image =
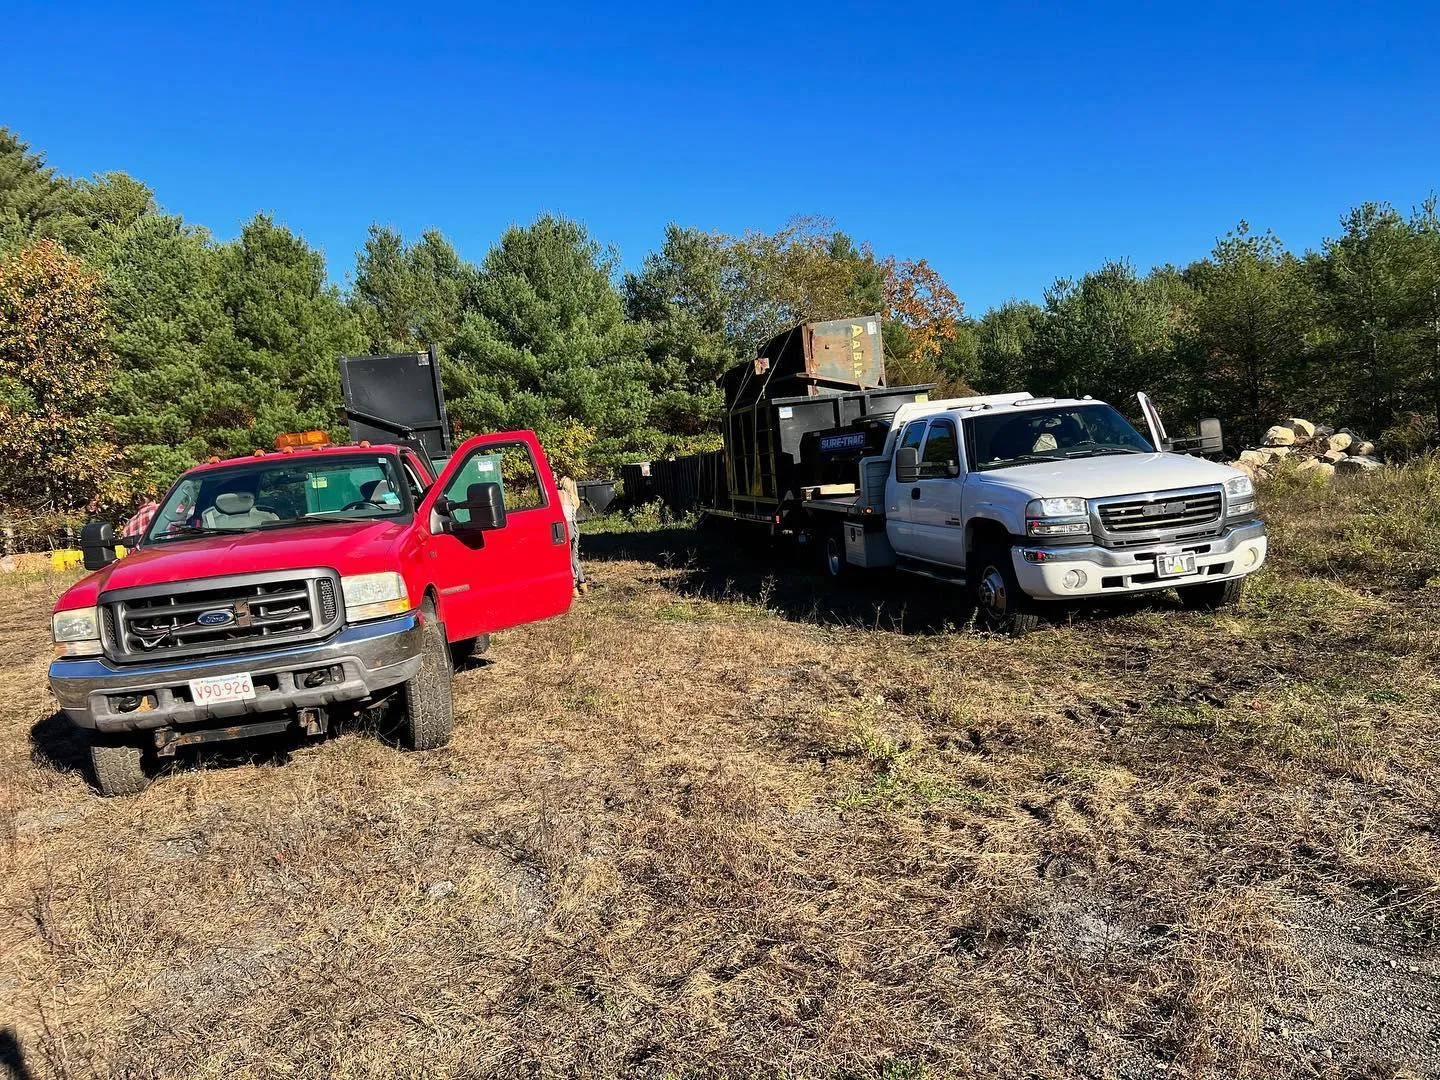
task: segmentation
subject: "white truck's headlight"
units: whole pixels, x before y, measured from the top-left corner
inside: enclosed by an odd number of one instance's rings
[[[1074,497],[1064,497],[1062,498],[1048,498],[1033,500],[1027,506],[1027,517],[1042,518],[1058,518],[1088,515],[1088,506],[1085,499]]]
[[[1029,536],[1043,537],[1087,535],[1091,532],[1088,516],[1088,506],[1085,499],[1074,497],[1034,499],[1026,507],[1026,531]]]
[[[368,574],[342,576],[341,581],[347,621],[356,622],[404,613],[412,608],[403,578],[398,572],[388,571]]]
[[[1241,475],[1232,478],[1225,483],[1227,499],[1228,515],[1232,517],[1253,514],[1257,506],[1253,482],[1249,476]]]
[[[63,610],[53,614],[52,621],[52,636],[55,643],[55,651],[57,656],[99,656],[102,651],[100,639],[98,609],[93,607]]]

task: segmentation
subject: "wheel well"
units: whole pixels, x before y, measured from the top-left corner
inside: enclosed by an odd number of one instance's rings
[[[986,519],[978,519],[969,524],[966,548],[968,553],[982,546],[1007,546],[1011,543],[1009,531],[998,522]]]

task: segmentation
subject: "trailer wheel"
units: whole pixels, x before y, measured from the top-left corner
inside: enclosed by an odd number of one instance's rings
[[[843,529],[827,529],[820,544],[822,562],[828,576],[836,581],[850,578],[852,569],[846,558]]]
[[[1245,577],[1237,577],[1218,582],[1205,583],[1181,587],[1177,589],[1182,605],[1191,610],[1213,611],[1236,606],[1240,600],[1244,589]]]
[[[452,667],[443,625],[439,620],[432,604],[428,600],[422,609],[421,620],[423,630],[422,661],[420,671],[403,685],[402,702],[404,713],[399,733],[402,744],[411,750],[428,750],[443,746],[449,742],[453,727]]]
[[[976,572],[967,574],[969,589],[981,623],[986,629],[1015,636],[1022,636],[1039,627],[1039,618],[1030,599],[1020,588],[1014,571],[1010,547],[997,545],[978,548],[968,564]]]
[[[111,739],[95,734],[88,747],[91,769],[96,789],[103,796],[110,797],[140,793],[149,786],[151,779],[142,748],[133,742]]]

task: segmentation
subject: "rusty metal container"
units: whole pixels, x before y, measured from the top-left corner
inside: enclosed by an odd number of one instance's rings
[[[840,320],[803,323],[773,338],[762,346],[755,360],[730,369],[721,377],[727,411],[766,398],[824,395],[885,386],[884,355],[879,314]]]

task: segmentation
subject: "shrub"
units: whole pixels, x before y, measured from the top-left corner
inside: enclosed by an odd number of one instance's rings
[[[1440,453],[1429,453],[1396,467],[1337,477],[1327,483],[1285,470],[1261,487],[1262,508],[1271,527],[1271,554],[1276,562],[1304,573],[1333,576],[1342,572],[1359,582],[1381,589],[1414,589],[1440,578]]]

